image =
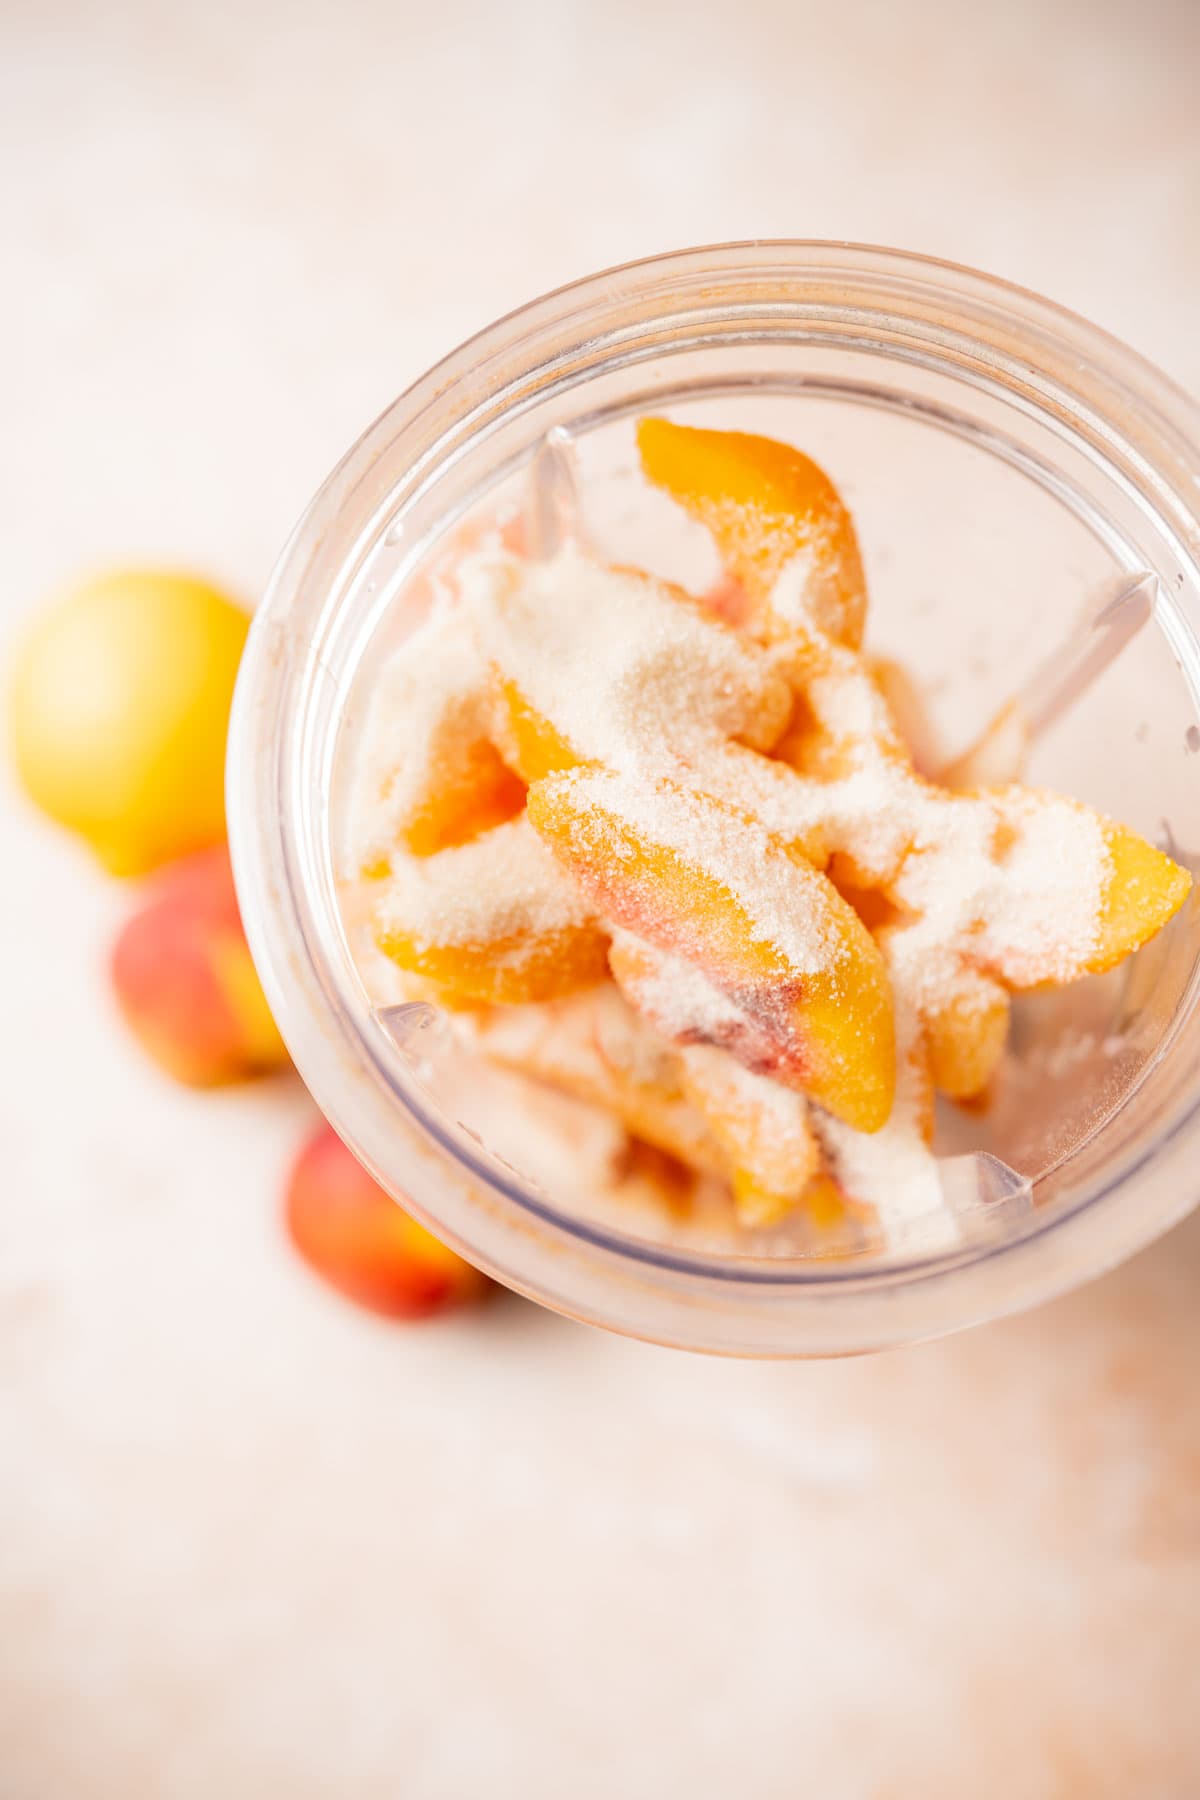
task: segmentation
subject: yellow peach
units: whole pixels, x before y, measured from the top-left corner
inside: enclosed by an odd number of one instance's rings
[[[84,838],[110,871],[132,875],[220,841],[224,834],[224,767],[226,734],[233,689],[248,626],[247,614],[212,585],[174,571],[128,570],[103,575],[64,594],[36,621],[17,659],[12,690],[12,716],[18,773],[30,797],[50,816]]]

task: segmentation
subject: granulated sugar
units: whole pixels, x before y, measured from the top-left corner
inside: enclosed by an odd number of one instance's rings
[[[360,866],[392,851],[401,827],[454,771],[452,764],[490,732],[491,705],[485,666],[461,617],[440,606],[404,644],[383,669],[370,704],[353,784],[349,838]]]
[[[849,746],[846,773],[817,781],[786,767],[727,750],[698,773],[728,794],[740,780],[748,804],[783,838],[847,857],[863,880],[882,884],[893,903],[913,920],[908,968],[914,968],[920,947],[929,947],[941,976],[954,968],[954,952],[965,964],[989,969],[1015,986],[1068,979],[1083,972],[1097,940],[1108,861],[1101,827],[1089,810],[1070,800],[1019,788],[979,797],[949,793],[923,780],[895,748],[895,732],[876,684],[862,660],[830,646],[826,669],[805,688],[805,698],[820,727]]]
[[[730,1045],[746,1031],[745,1015],[733,998],[707,978],[694,962],[662,950],[624,930],[613,930],[610,958],[618,983],[656,1028],[671,1042]]]
[[[388,878],[382,882],[375,917],[384,937],[395,928],[419,946],[484,946],[535,933],[546,934],[586,924],[593,915],[586,901],[523,816],[468,843],[427,858],[394,853]]]
[[[667,754],[683,754],[690,744],[745,736],[757,745],[770,745],[782,730],[791,707],[790,695],[766,654],[664,583],[641,573],[604,567],[569,544],[547,563],[523,562],[510,556],[478,554],[467,559],[459,579],[485,657],[518,688],[525,703],[550,723],[581,759],[601,762],[611,768],[651,768]]]
[[[615,922],[636,926],[645,911],[631,879],[628,885],[628,919],[619,865],[649,853],[666,853],[704,885],[704,899],[693,908],[697,941],[709,928],[715,891],[723,892],[737,912],[744,943],[776,959],[780,975],[814,974],[838,964],[846,954],[836,895],[823,878],[789,856],[779,841],[754,819],[667,780],[655,782],[617,771],[583,768],[545,782],[545,806],[567,805],[578,824],[579,842],[587,845],[589,866]]]

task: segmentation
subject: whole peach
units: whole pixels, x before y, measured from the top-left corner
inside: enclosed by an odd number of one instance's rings
[[[30,797],[49,815],[84,838],[108,869],[121,875],[139,874],[224,838],[224,747],[234,684],[248,626],[247,613],[209,583],[181,573],[135,569],[113,572],[84,583],[57,599],[37,618],[17,657],[11,691],[13,737],[18,773]]]
[[[265,999],[244,937],[227,849],[223,845],[184,860],[158,878],[146,903],[127,921],[113,949],[111,965],[112,982],[122,1015],[147,1051],[167,1072],[189,1085],[212,1086],[268,1071],[287,1062],[287,1054]]]
[[[484,1299],[491,1286],[489,1279],[417,1223],[379,1186],[328,1125],[323,1123],[303,1148],[290,1173],[286,1194],[286,1220],[293,1243],[310,1267],[341,1294],[386,1317],[417,1320]]]

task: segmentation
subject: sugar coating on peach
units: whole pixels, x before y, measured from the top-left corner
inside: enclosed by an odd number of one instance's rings
[[[547,563],[529,563],[503,556],[476,559],[463,578],[481,650],[493,669],[513,740],[521,747],[521,771],[529,780],[586,761],[613,767],[694,756],[700,746],[732,737],[764,750],[780,736],[791,712],[791,694],[764,651],[716,619],[683,591],[637,570],[610,568],[569,545]]]
[[[374,694],[364,736],[371,755],[357,776],[360,858],[368,867],[381,865],[396,847],[424,857],[462,843],[521,813],[525,785],[504,761],[492,740],[492,698],[489,684],[462,618],[440,612],[408,640],[406,655],[389,663]]]
[[[291,1239],[309,1267],[333,1288],[357,1303],[386,1317],[411,1320],[423,1319],[483,1300],[491,1287],[486,1277],[412,1218],[374,1180],[328,1125],[322,1125],[303,1147],[288,1177],[285,1200],[286,1220]]]
[[[803,571],[805,609],[828,635],[855,647],[861,642],[866,610],[866,586],[853,521],[831,480],[813,460],[787,443],[752,434],[681,426],[661,418],[645,417],[638,424],[637,440],[643,471],[653,484],[662,488],[711,531],[731,572],[758,602],[761,620],[769,635],[787,635],[791,621],[774,594],[776,582],[788,563]]]
[[[757,1227],[776,1223],[799,1205],[809,1183],[820,1172],[821,1154],[804,1097],[763,1076],[753,1074],[722,1049],[692,1044],[681,1051],[685,1089],[728,1158],[735,1209],[741,1223]]]
[[[466,1027],[467,1035],[491,1060],[577,1098],[599,1106],[618,1118],[630,1134],[673,1156],[700,1173],[725,1174],[725,1159],[702,1116],[687,1098],[678,1057],[610,984],[602,984],[545,1005],[502,1008],[476,1016]]]
[[[857,917],[827,881],[754,821],[670,782],[647,784],[609,771],[582,768],[538,783],[529,791],[529,818],[603,917],[663,948],[694,961],[711,982],[752,1009],[775,1048],[772,1073],[809,1091],[821,1104],[865,1130],[879,1129],[890,1109],[894,1077],[891,1001],[880,953]]]
[[[268,1007],[244,938],[227,851],[222,846],[178,864],[157,881],[150,898],[126,923],[114,946],[110,968],[113,987],[123,1017],[147,1051],[164,1070],[191,1086],[213,1086],[262,1073],[286,1064],[287,1054]]]
[[[551,998],[600,979],[606,970],[607,940],[588,902],[567,878],[523,816],[459,846],[420,858],[398,853],[392,858],[374,911],[377,945],[401,968],[471,1000],[517,1005]]]
[[[114,874],[138,874],[223,839],[225,743],[234,683],[249,623],[245,612],[211,583],[173,571],[130,569],[105,574],[66,593],[37,618],[18,655],[12,682],[12,725],[18,772],[29,795],[49,815],[80,835]]]
[[[1101,973],[1117,964],[1156,934],[1180,908],[1193,887],[1190,873],[1124,826],[1105,820],[1101,821],[1106,865],[1095,938],[1086,961],[1087,972]]]

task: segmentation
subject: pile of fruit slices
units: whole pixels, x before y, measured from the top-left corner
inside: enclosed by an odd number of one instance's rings
[[[1163,927],[1183,902],[1191,877],[1143,840],[1076,801],[1020,785],[960,793],[919,772],[896,700],[904,684],[862,652],[867,595],[853,522],[831,481],[805,454],[772,439],[643,419],[637,431],[643,474],[711,532],[725,569],[711,595],[697,597],[637,569],[610,566],[570,539],[542,558],[526,555],[518,528],[457,544],[440,602],[384,673],[372,703],[351,837],[377,944],[421,994],[470,1017],[475,1040],[499,1060],[522,1067],[521,1042],[495,1009],[538,1007],[560,1015],[563,1055],[544,1031],[526,1072],[610,1109],[635,1138],[727,1182],[742,1224],[766,1226],[802,1208],[826,1220],[837,1207],[923,1210],[939,1204],[931,1140],[935,1091],[963,1101],[983,1095],[1003,1056],[1011,994],[1109,969]],[[580,1046],[611,1042],[616,1015],[623,1052],[586,1057]]]

